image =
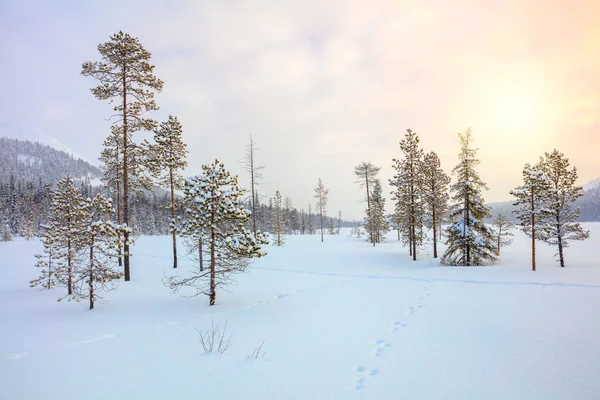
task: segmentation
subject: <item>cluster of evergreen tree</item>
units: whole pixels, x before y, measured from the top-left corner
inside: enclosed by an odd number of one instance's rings
[[[361,189],[365,189],[366,193],[366,201],[367,205],[366,214],[364,221],[364,227],[368,234],[368,239],[374,246],[382,241],[389,229],[389,225],[385,213],[385,198],[383,197],[381,183],[377,176],[381,168],[376,166],[369,162],[364,162],[354,167],[354,173],[357,178],[357,182]]]
[[[540,240],[557,247],[557,255],[561,267],[565,267],[564,254],[564,248],[568,247],[570,241],[578,241],[587,239],[590,235],[576,222],[579,218],[580,209],[573,205],[583,194],[582,187],[575,185],[577,178],[577,171],[575,167],[571,168],[569,160],[555,148],[551,153],[546,153],[536,165],[526,164],[523,170],[523,184],[510,192],[516,197],[515,205],[517,209],[518,224],[531,239],[532,251],[532,270],[536,271],[535,241]]]
[[[391,217],[392,224],[398,232],[399,239],[409,246],[409,253],[415,261],[418,250],[424,242],[427,236],[427,230],[433,230],[432,237],[434,258],[437,258],[437,243],[441,230],[441,226],[448,214],[448,187],[450,180],[441,167],[437,153],[431,152],[426,155],[419,145],[420,141],[416,133],[408,129],[404,137],[400,142],[400,147],[403,157],[399,159],[393,159],[395,174],[389,182],[395,189],[392,193],[394,202],[394,210]]]
[[[283,222],[283,231],[284,235],[315,235],[320,225],[320,214],[315,212],[311,204],[308,205],[307,210],[294,207],[290,197],[282,197],[282,203],[278,212],[274,201],[276,197],[270,197],[263,203],[257,197],[254,204],[255,212],[252,214],[255,218],[248,223],[252,226],[256,226],[257,230],[268,232],[272,234],[276,232],[278,228],[275,225],[275,220],[277,213],[281,213]],[[324,215],[324,229],[326,229],[328,234],[338,234],[341,227],[351,227],[354,223],[342,219],[341,211],[337,217],[331,217]],[[246,201],[245,204],[250,211],[252,208],[251,201]]]
[[[93,310],[95,302],[101,299],[100,292],[113,289],[114,282],[123,275],[116,268],[117,261],[120,256],[118,251],[122,246],[121,235],[131,230],[124,225],[116,225],[110,219],[114,212],[111,200],[99,194],[92,198],[85,199],[70,177],[66,177],[58,183],[53,196],[47,223],[42,226],[41,240],[44,247],[44,254],[35,256],[39,259],[37,265],[41,270],[41,275],[30,283],[32,287],[39,286],[50,289],[56,286],[66,287],[66,294],[58,299],[78,300],[89,299],[89,308]]]

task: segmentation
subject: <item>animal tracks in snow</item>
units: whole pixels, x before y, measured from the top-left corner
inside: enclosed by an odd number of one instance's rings
[[[375,356],[380,356],[385,348],[391,347],[391,343],[386,341],[387,340],[380,339],[378,339],[374,341],[374,343],[376,346],[374,353]]]
[[[74,342],[69,343],[69,345],[74,346],[92,343],[104,340],[110,340],[115,338],[119,336],[118,334],[107,334],[103,336],[102,337],[89,339],[80,341]]]
[[[359,365],[353,370],[359,374],[359,376],[356,381],[355,388],[358,391],[363,390],[367,377],[372,376],[370,377],[375,376],[379,374],[379,371],[376,369],[370,369],[363,365]]]
[[[430,281],[426,281],[417,295],[417,300],[416,304],[408,306],[405,311],[406,316],[411,316],[417,311],[423,308],[425,299],[430,295],[430,289],[432,285]],[[359,376],[355,383],[355,388],[358,392],[363,390],[368,377],[372,377],[379,374],[379,370],[375,368],[368,368],[364,365],[360,365],[353,370],[359,374]],[[372,341],[375,346],[373,355],[377,357],[382,356],[387,350],[392,347],[392,343],[382,338]],[[397,333],[402,329],[407,328],[408,324],[401,320],[391,321],[388,327],[388,332],[393,334]]]
[[[155,328],[159,328],[157,329],[164,328],[170,326],[176,325],[180,323],[179,321],[171,321],[164,324],[160,324],[155,326]]]
[[[407,325],[406,323],[398,321],[395,321],[390,324],[389,330],[391,333],[395,333],[399,331],[401,328],[405,328]]]
[[[262,300],[248,305],[243,309],[248,309],[253,308],[257,306],[260,306],[269,304],[274,301],[282,300],[293,295],[301,293],[303,293],[306,291],[303,289],[298,289],[285,293],[281,293],[277,294],[270,299],[268,300]]]

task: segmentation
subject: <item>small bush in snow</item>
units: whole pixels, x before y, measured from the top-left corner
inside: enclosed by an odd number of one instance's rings
[[[264,340],[251,354],[247,355],[247,358],[250,359],[258,359],[260,358],[265,359],[266,354],[262,349],[265,342]]]
[[[211,327],[204,331],[195,328],[199,335],[199,340],[205,353],[210,353],[217,352],[222,354],[228,350],[231,345],[232,334],[227,337],[227,321],[222,327],[218,322],[216,326],[211,318]]]

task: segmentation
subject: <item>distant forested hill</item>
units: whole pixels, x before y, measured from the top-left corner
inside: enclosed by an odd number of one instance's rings
[[[103,173],[101,169],[89,163],[70,154],[36,142],[6,138],[0,138],[0,183],[8,183],[12,176],[16,181],[40,182],[54,184],[68,174],[74,179],[88,184],[99,185]]]
[[[581,210],[579,221],[586,222],[600,221],[600,178],[583,185],[584,191],[584,196],[580,197],[575,203],[575,207],[579,207]],[[500,202],[487,204],[492,207],[492,215],[501,212],[514,219],[514,214],[511,213],[514,209],[511,200],[506,202]]]

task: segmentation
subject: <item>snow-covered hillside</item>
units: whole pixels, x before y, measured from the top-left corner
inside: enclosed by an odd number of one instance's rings
[[[289,236],[285,247],[269,248],[270,255],[254,263],[250,273],[240,276],[237,285],[217,293],[217,306],[209,307],[206,297],[188,298],[168,293],[161,280],[170,273],[170,237],[141,237],[134,247],[132,282],[122,282],[118,290],[107,294],[107,302],[88,312],[86,303],[56,303],[62,288],[46,291],[28,288],[28,281],[37,275],[33,254],[41,250],[38,242],[15,241],[0,244],[0,321],[0,399],[19,399],[347,399],[600,399],[600,271],[600,224],[584,224],[593,231],[588,241],[573,244],[566,252],[567,267],[561,270],[552,257],[555,249],[539,244],[538,272],[530,272],[529,240],[518,233],[514,244],[504,250],[499,264],[491,267],[442,267],[425,252],[413,263],[399,243],[392,239],[375,248],[360,239],[327,236],[322,244],[317,236]],[[206,330],[212,322],[225,324],[233,335],[231,348],[223,355],[204,355],[194,328]],[[248,356],[264,341],[265,357],[248,360]],[[189,268],[192,261],[182,260],[182,268]]]
[[[584,191],[588,191],[595,190],[599,188],[600,188],[600,177],[587,183],[582,186]]]

